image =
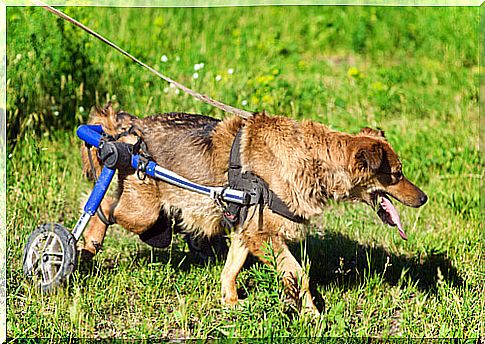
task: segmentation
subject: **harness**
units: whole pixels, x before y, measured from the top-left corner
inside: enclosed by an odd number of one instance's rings
[[[140,156],[138,166],[136,170],[137,176],[140,180],[144,180],[146,177],[146,166],[148,161],[152,160],[150,156],[147,152],[147,147],[145,143],[135,130],[132,125],[129,129],[114,136],[103,133],[99,148],[98,147],[97,154],[103,165],[113,168],[119,168],[126,169],[131,168],[130,162],[132,154],[139,154]],[[100,205],[96,211],[96,213],[101,221],[107,226],[109,226],[115,223],[111,214],[107,218]],[[86,142],[87,153],[93,179],[95,185],[97,181],[97,176],[92,157],[91,150],[92,145]],[[134,135],[137,139],[136,143],[132,145],[124,143],[118,141],[120,138],[129,135]]]
[[[287,219],[297,223],[303,223],[306,219],[293,213],[279,196],[271,190],[265,181],[254,173],[247,171],[242,173],[241,154],[241,145],[242,129],[239,129],[232,144],[229,160],[228,177],[228,183],[225,187],[209,188],[194,184],[187,180],[183,180],[177,175],[167,169],[165,181],[185,189],[200,192],[200,188],[209,190],[201,193],[208,194],[223,210],[222,225],[230,230],[238,224],[242,226],[247,218],[249,208],[253,206],[258,207],[261,214],[266,205],[275,213]],[[131,168],[132,154],[138,154],[136,169],[137,177],[142,180],[146,178],[148,163],[153,162],[153,158],[149,155],[145,142],[131,126],[128,130],[115,136],[103,135],[97,153],[103,165],[112,168]],[[107,218],[99,206],[97,213],[101,221],[108,226],[113,224],[113,218]],[[133,135],[137,137],[137,142],[133,145],[117,141],[125,135]],[[89,162],[91,166],[91,172],[96,182],[96,173],[90,150],[91,145],[87,144]],[[236,197],[238,201],[232,201],[229,192],[238,192],[244,196]]]
[[[228,180],[228,186],[233,189],[244,191],[250,195],[250,200],[248,204],[227,203],[224,212],[223,224],[227,227],[233,228],[237,223],[243,226],[248,214],[248,209],[252,206],[259,206],[261,213],[265,205],[275,213],[285,218],[297,223],[302,223],[306,220],[304,218],[295,214],[290,210],[285,202],[275,193],[271,190],[266,182],[261,178],[250,171],[242,172],[242,167],[240,153],[242,129],[238,130],[232,145],[229,159]]]

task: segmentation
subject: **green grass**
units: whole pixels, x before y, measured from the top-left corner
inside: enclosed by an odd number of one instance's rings
[[[398,205],[409,240],[403,242],[396,231],[383,226],[372,210],[363,205],[330,203],[323,215],[312,220],[309,238],[292,248],[298,258],[304,250],[309,258],[313,294],[322,313],[319,319],[299,315],[284,301],[282,283],[272,267],[255,262],[247,265],[238,278],[238,287],[247,300],[239,309],[224,308],[220,303],[219,277],[224,262],[198,265],[179,236],[168,250],[151,249],[121,227],[112,227],[92,268],[76,271],[67,286],[50,295],[42,295],[25,280],[22,270],[22,251],[28,235],[40,222],[59,222],[72,229],[80,212],[80,200],[91,185],[81,177],[80,144],[73,131],[76,125],[86,120],[91,106],[111,99],[130,112],[141,116],[164,111],[189,111],[224,117],[220,112],[175,91],[119,54],[41,9],[8,8],[7,106],[9,139],[7,167],[7,336],[12,337],[76,337],[183,338],[364,336],[383,337],[483,337],[485,312],[482,216],[479,190],[484,174],[479,164],[478,91],[478,8],[273,7],[244,8],[166,9],[65,8],[66,12],[101,32],[147,63],[188,86],[233,105],[303,119],[313,119],[342,131],[355,132],[364,126],[381,127],[403,161],[404,173],[430,196],[428,204],[417,210]],[[194,64],[205,62],[196,79],[192,78]],[[159,60],[165,53],[168,62]]]

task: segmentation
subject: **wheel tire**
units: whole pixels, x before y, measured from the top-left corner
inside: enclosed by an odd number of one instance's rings
[[[77,266],[77,259],[76,240],[70,232],[66,228],[59,224],[53,223],[49,223],[41,225],[32,232],[28,239],[24,250],[23,263],[24,274],[29,278],[44,292],[51,292],[57,287],[65,282]]]

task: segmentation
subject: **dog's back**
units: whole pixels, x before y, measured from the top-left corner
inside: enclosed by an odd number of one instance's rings
[[[214,144],[212,139],[214,130],[221,121],[207,116],[183,113],[169,113],[153,115],[143,118],[139,118],[123,111],[116,112],[109,104],[102,109],[96,108],[90,117],[89,123],[101,125],[106,134],[113,136],[128,132],[131,127],[135,134],[120,138],[120,141],[135,143],[138,135],[145,142],[150,156],[160,165],[195,181],[213,184],[220,179],[215,176],[207,175],[207,171],[213,171],[211,164],[214,160],[211,155],[213,153]],[[82,149],[83,163],[83,172],[89,179],[93,177],[86,149]],[[102,168],[98,159],[94,158],[93,162],[98,175]],[[96,156],[94,147],[92,157]],[[237,123],[241,121],[236,119]]]

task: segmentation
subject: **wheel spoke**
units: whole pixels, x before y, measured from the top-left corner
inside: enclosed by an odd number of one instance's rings
[[[34,276],[38,275],[39,271],[42,269],[41,264],[42,266],[40,259],[38,260],[32,264],[32,270],[31,268],[32,274],[31,272],[32,276]]]
[[[54,260],[47,260],[49,261],[45,262],[46,264],[55,265],[59,266],[62,265],[63,261],[61,260],[62,261]]]
[[[43,278],[44,282],[47,283],[50,281],[49,275],[45,268],[44,269],[44,264],[42,263],[40,264]]]
[[[53,233],[48,233],[46,240],[44,244],[44,246],[42,250],[44,252],[45,252],[47,248],[51,243],[53,236],[54,238]]]
[[[62,248],[62,244],[58,236],[56,235],[55,235],[50,245],[49,244],[49,249],[53,250],[56,246],[57,243],[58,245],[59,246],[57,247]]]
[[[53,265],[51,264],[45,264],[47,265],[47,269],[46,269],[48,273],[49,277],[49,281],[52,282],[56,273],[53,270]]]
[[[63,258],[61,257],[63,257],[63,253],[61,252],[44,252],[44,255],[52,256],[57,257]]]
[[[31,252],[33,253],[31,258],[32,258],[30,262],[31,266],[34,267],[40,260],[41,262],[41,257],[35,250]],[[35,258],[34,256],[35,254]]]
[[[62,259],[51,259],[53,258],[49,259],[43,262],[44,264],[44,265],[48,266],[53,265],[63,265],[61,264],[65,261]]]
[[[52,238],[51,242],[44,252],[61,252],[62,254],[62,249],[63,247],[61,242],[58,236],[56,235],[54,235],[53,240]]]
[[[36,257],[32,257],[32,260],[33,262],[38,261],[38,260],[40,257],[39,253],[34,249],[32,249],[32,256],[36,255],[34,256]]]

